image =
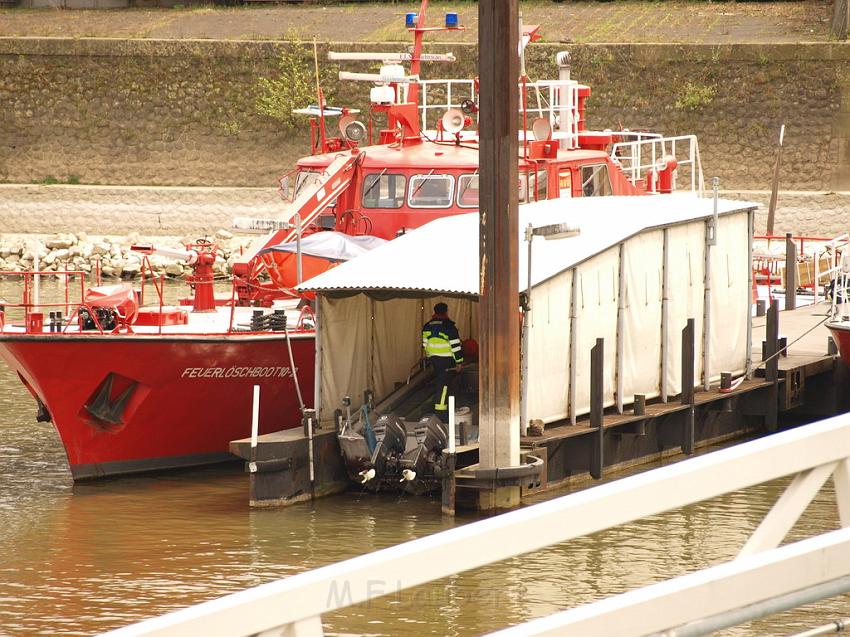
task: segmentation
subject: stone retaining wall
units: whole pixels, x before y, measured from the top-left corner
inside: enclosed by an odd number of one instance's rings
[[[76,39],[0,39],[0,182],[27,183],[55,179],[80,183],[123,184],[269,186],[307,148],[305,134],[283,134],[276,121],[256,114],[257,78],[275,75],[277,58],[290,44],[279,42],[243,42]],[[719,176],[725,189],[763,189],[769,187],[778,130],[781,123],[788,125],[781,183],[787,189],[850,190],[850,44],[818,43],[793,45],[623,45],[537,44],[529,48],[529,74],[536,78],[557,76],[553,58],[559,49],[569,48],[573,55],[573,77],[593,87],[587,118],[591,127],[649,128],[668,134],[698,134],[706,177]],[[425,75],[476,76],[476,47],[458,43],[429,46],[429,50],[453,50],[460,61],[450,66],[425,65]],[[342,103],[362,106],[368,86],[355,82],[324,87]],[[337,43],[333,49],[403,49],[405,44],[366,45]],[[346,63],[348,71],[369,68]]]
[[[777,198],[777,207],[774,228],[774,235],[781,235],[789,232],[797,236],[806,236],[827,238],[850,232],[850,192],[814,192],[797,191],[793,192],[780,192]],[[756,211],[755,230],[756,235],[765,234],[770,195],[768,191],[739,191],[720,193],[724,197],[757,202],[762,206]]]

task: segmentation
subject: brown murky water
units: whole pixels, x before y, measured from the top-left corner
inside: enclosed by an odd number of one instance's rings
[[[247,477],[237,465],[73,485],[59,440],[50,424],[36,423],[34,402],[5,366],[0,369],[0,635],[89,635],[204,600],[472,521],[471,517],[442,518],[438,501],[426,498],[344,495],[280,510],[251,510],[247,505]],[[476,635],[718,563],[733,556],[781,491],[784,480],[631,524],[325,616],[325,633],[333,635]],[[723,632],[735,636],[787,635],[850,614],[850,597],[844,596]],[[794,539],[837,527],[837,516],[830,484],[791,533]],[[0,297],[13,298],[14,283],[0,281]]]

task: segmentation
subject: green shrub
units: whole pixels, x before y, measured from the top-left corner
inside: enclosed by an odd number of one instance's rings
[[[257,112],[279,120],[286,131],[305,123],[303,117],[292,113],[293,109],[306,107],[317,102],[315,69],[312,49],[297,39],[292,39],[283,50],[277,63],[278,75],[272,78],[263,77],[259,79],[259,95],[256,102]],[[336,80],[325,64],[319,72],[326,101],[330,103],[329,88],[335,86]]]
[[[677,109],[688,110],[696,110],[707,106],[711,103],[716,92],[715,87],[687,82],[679,97],[674,104]]]

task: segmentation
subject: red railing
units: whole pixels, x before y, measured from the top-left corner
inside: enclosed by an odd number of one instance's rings
[[[87,273],[83,271],[0,271],[0,278],[11,277],[22,279],[24,284],[20,294],[22,302],[12,303],[0,297],[0,332],[23,334],[44,334],[46,323],[44,310],[48,308],[60,308],[62,312],[51,312],[49,333],[64,334],[96,333],[102,335],[124,333],[134,333],[134,318],[120,316],[120,312],[113,312],[114,322],[103,323],[102,307],[95,301],[86,300],[87,292],[92,288],[86,286],[86,276],[97,276],[97,272]],[[144,322],[145,327],[156,327],[156,335],[162,335],[164,325],[175,325],[166,321],[164,275],[152,275],[153,270],[147,256],[142,259],[141,276],[141,286],[134,290],[139,307],[143,307],[146,296],[151,296],[146,291],[148,283],[154,286],[159,319],[155,322]],[[61,302],[44,302],[40,299],[35,299],[35,276],[60,278],[64,281]],[[249,325],[236,323],[237,292],[236,281],[232,281],[230,299],[223,305],[229,305],[229,319],[220,331],[212,330],[216,334],[230,334],[263,333],[268,330],[251,331]],[[308,320],[316,321],[309,305],[303,308],[294,326],[286,328],[291,333],[307,333],[313,331]],[[183,336],[209,336],[210,332],[180,331]],[[79,279],[79,299],[72,300],[72,291]],[[88,322],[89,327],[83,328],[83,322]],[[145,329],[144,334],[152,334]]]
[[[55,325],[58,332],[69,324],[73,315],[70,297],[71,281],[75,276],[79,278],[80,302],[72,304],[77,307],[84,303],[85,291],[85,278],[88,274],[83,271],[0,271],[0,278],[13,277],[23,278],[22,303],[16,303],[4,302],[3,308],[0,312],[0,330],[4,329],[6,325],[15,326],[7,318],[7,308],[23,310],[23,327],[27,333],[43,331],[44,315],[40,308],[63,308],[66,319],[62,319],[61,311],[57,321],[55,314],[51,327]],[[39,299],[35,298],[36,287],[36,277],[59,277],[64,279],[64,302],[44,302]]]
[[[163,321],[161,317],[163,316],[164,298],[164,275],[160,274],[158,277],[153,275],[153,268],[150,263],[148,255],[143,254],[140,273],[141,279],[141,286],[138,293],[139,297],[139,307],[144,306],[145,300],[145,293],[147,278],[147,272],[151,272],[151,281],[157,294],[160,320],[158,320],[158,333],[162,334]],[[157,285],[157,278],[159,281]]]

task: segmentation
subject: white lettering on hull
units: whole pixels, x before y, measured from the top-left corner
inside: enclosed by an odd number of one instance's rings
[[[291,368],[274,366],[270,367],[250,367],[232,366],[230,367],[188,367],[183,370],[180,378],[197,379],[218,379],[241,378],[284,378],[293,376]]]

